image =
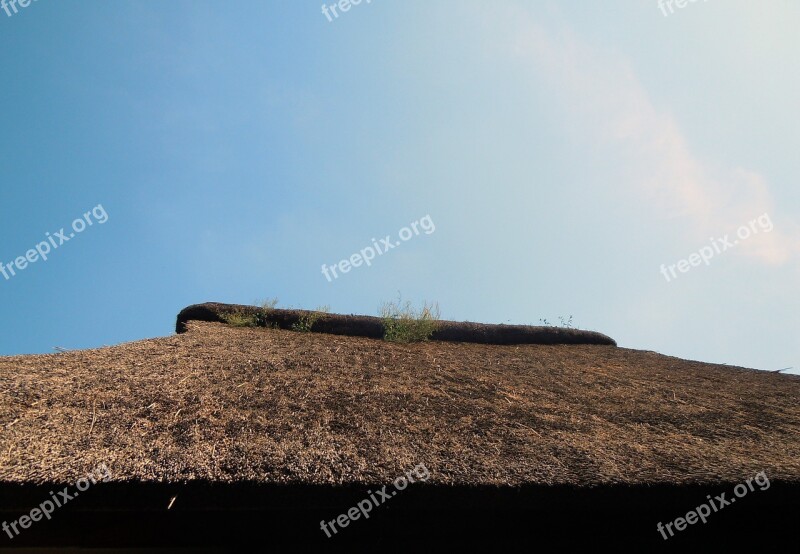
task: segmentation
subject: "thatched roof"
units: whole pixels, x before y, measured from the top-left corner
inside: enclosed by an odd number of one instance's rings
[[[439,321],[429,340],[439,341],[505,345],[528,344],[586,344],[617,345],[613,339],[601,333],[570,328],[543,326],[492,324],[447,321]],[[307,310],[275,309],[264,310],[254,306],[236,305],[216,303],[206,303],[187,307],[178,314],[176,325],[176,333],[185,332],[187,321],[224,322],[226,316],[234,313],[248,315],[260,314],[266,324],[283,329],[290,329],[304,316],[314,313]],[[372,338],[384,337],[384,325],[380,318],[372,316],[316,313],[312,331],[321,333]]]
[[[437,342],[402,345],[369,338],[269,329],[240,329],[217,323],[189,321],[184,334],[93,350],[0,358],[0,483],[71,482],[102,462],[108,466],[114,481],[171,482],[199,480],[224,483],[362,484],[388,482],[422,462],[430,471],[430,483],[444,485],[670,484],[736,482],[765,470],[772,479],[800,483],[800,381],[798,377],[697,362],[605,345],[495,345]]]

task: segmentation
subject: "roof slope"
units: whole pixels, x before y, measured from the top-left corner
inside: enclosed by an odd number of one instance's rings
[[[677,359],[649,352],[597,345],[530,345],[506,346],[437,342],[403,345],[365,338],[269,329],[243,329],[192,320],[184,334],[94,350],[0,358],[0,482],[70,482],[104,462],[115,480],[298,483],[329,484],[387,482],[423,462],[430,471],[430,484],[633,484],[737,481],[764,470],[774,480],[800,482],[800,378]]]

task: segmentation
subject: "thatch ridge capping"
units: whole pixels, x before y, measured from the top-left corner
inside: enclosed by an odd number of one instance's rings
[[[532,344],[554,345],[559,344],[582,344],[618,346],[615,340],[599,332],[567,328],[523,325],[489,324],[469,322],[459,322],[442,320],[430,340],[439,341],[505,345]],[[326,314],[321,315],[314,325],[314,332],[373,338],[381,338],[385,331],[380,317],[360,315]],[[226,314],[238,312],[247,315],[254,315],[260,311],[259,307],[210,302],[188,306],[178,314],[176,325],[176,333],[185,333],[187,321],[223,322]],[[270,309],[265,317],[268,322],[282,329],[289,329],[310,311],[287,309]]]

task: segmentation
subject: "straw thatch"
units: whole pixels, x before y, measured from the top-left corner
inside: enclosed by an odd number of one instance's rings
[[[616,346],[616,342],[609,337],[597,332],[567,328],[519,325],[497,325],[468,322],[438,321],[436,329],[430,338],[435,341],[460,342],[505,345],[530,344],[591,344]],[[235,313],[247,315],[262,314],[266,323],[282,329],[289,329],[305,315],[313,313],[305,310],[295,310],[275,309],[265,310],[252,306],[235,305],[216,303],[206,303],[187,307],[179,313],[176,325],[176,332],[181,333],[185,331],[187,322],[193,320],[212,322],[224,322],[226,315]],[[318,314],[313,327],[314,332],[358,337],[379,338],[384,335],[384,327],[381,318],[370,316],[329,314]]]
[[[429,468],[433,485],[571,485],[735,482],[765,470],[773,479],[800,482],[800,377],[681,360],[653,353],[599,345],[528,345],[506,346],[437,342],[403,345],[365,338],[269,329],[240,329],[217,323],[190,321],[184,334],[93,350],[0,359],[0,483],[70,482],[101,462],[106,464],[117,481],[169,482],[186,481],[330,484],[387,482],[422,462]]]

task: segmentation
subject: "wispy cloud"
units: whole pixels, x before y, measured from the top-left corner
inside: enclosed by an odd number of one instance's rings
[[[546,82],[563,103],[569,124],[594,148],[599,147],[620,164],[622,179],[619,193],[636,201],[644,201],[668,220],[678,219],[693,238],[715,236],[732,231],[763,213],[769,213],[777,225],[774,232],[757,237],[743,245],[740,251],[768,264],[783,264],[800,251],[800,228],[779,216],[765,177],[756,172],[738,167],[720,167],[694,153],[676,118],[665,108],[657,106],[631,66],[622,55],[596,50],[569,30],[550,31],[539,24],[526,13],[514,13],[516,31],[512,36],[511,49],[534,72],[537,80]]]

